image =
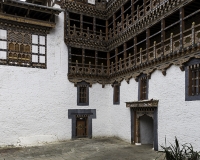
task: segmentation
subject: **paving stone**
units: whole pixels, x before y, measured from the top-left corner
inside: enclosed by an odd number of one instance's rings
[[[0,148],[0,160],[164,160],[163,153],[159,152],[152,151],[152,145],[144,145],[138,146],[132,145],[121,140],[116,138],[96,138],[94,139],[77,139],[77,140],[61,142],[53,144],[50,144],[42,146],[22,148]]]

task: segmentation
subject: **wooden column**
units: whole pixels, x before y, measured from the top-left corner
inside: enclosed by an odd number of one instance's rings
[[[71,47],[69,45],[68,50],[68,54],[69,52],[68,57],[68,63],[69,61],[68,66],[68,71],[70,74],[70,69],[72,65],[71,52]]]
[[[85,62],[85,49],[82,49],[82,65],[84,68]]]
[[[96,34],[96,19],[97,18],[93,17],[93,33]]]
[[[146,15],[146,0],[143,0],[144,4],[143,2],[144,15]]]
[[[127,53],[127,43],[125,41],[124,45],[123,49],[124,47],[124,65],[126,63]]]
[[[109,33],[108,24],[108,20],[106,20],[106,40],[108,40],[108,31]]]
[[[140,143],[140,122],[139,117],[136,116],[136,143]]]
[[[161,22],[161,41],[162,51],[164,55],[164,47],[165,33],[165,29],[164,31],[165,27],[165,19],[162,19]]]
[[[137,41],[137,37],[135,35],[134,40],[134,53],[135,65],[137,61],[137,55],[136,57],[137,53],[137,45],[136,47]]]
[[[113,17],[113,33],[114,37],[116,34],[115,30],[116,32],[116,23],[115,19],[116,21],[116,16],[114,12]]]
[[[183,32],[185,28],[184,19],[183,21],[184,15],[184,9],[182,6],[179,10],[180,16],[180,49],[184,48],[183,47]]]
[[[149,27],[146,31],[146,50],[147,60],[149,60],[149,52],[150,42],[149,38],[150,34],[150,30]]]
[[[108,52],[107,55],[107,65],[108,73],[110,74],[109,70],[110,68],[110,52]]]
[[[124,4],[121,8],[121,20],[122,30],[124,27]]]
[[[83,31],[83,15],[81,13],[80,18],[80,28],[82,34]]]
[[[134,0],[131,0],[131,14],[133,20],[134,17]]]
[[[116,71],[118,71],[118,48],[116,48],[115,51],[115,61]]]
[[[98,51],[95,51],[95,68],[97,68],[98,62]]]

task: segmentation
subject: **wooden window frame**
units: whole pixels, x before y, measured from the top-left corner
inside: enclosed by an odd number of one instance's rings
[[[200,59],[191,59],[190,61],[185,64],[185,101],[189,101],[200,100]],[[192,83],[194,83],[193,79],[194,77],[192,75],[192,71],[193,71],[195,70],[196,73],[197,71],[197,75],[193,75],[198,79],[195,80],[195,84]],[[194,89],[193,85],[194,85],[198,86],[195,91],[191,91]],[[193,69],[192,68],[191,70],[192,66],[197,66],[197,68]],[[192,95],[192,92],[196,94]]]
[[[43,33],[33,33],[25,31],[12,29],[5,29],[0,27],[0,29],[5,30],[6,32],[6,39],[0,39],[0,41],[3,41],[7,43],[7,49],[4,49],[0,48],[0,51],[5,51],[6,53],[6,58],[2,59],[1,60],[0,65],[2,64],[12,66],[28,67],[46,69],[47,67],[47,34]],[[33,35],[37,36],[38,40],[37,44],[33,42],[32,37]],[[33,46],[37,46],[37,51],[35,54],[33,51]],[[36,62],[33,61],[33,56],[38,56],[36,57],[38,61]],[[40,44],[40,37],[44,38],[44,42]],[[40,48],[44,50],[40,53]]]
[[[114,83],[113,86],[113,104],[115,105],[119,105],[120,103],[120,84],[116,83]],[[118,97],[117,99],[116,101],[116,97]]]
[[[88,106],[89,104],[89,84],[84,81],[77,83],[77,105],[80,106]],[[80,100],[81,96],[80,98],[81,91],[81,87],[82,88],[85,87],[86,89],[85,93],[86,91],[85,95],[86,93],[85,97],[86,96],[85,100],[86,98],[85,102],[81,102]]]
[[[139,76],[138,79],[138,83],[139,81],[138,86],[138,99],[139,101],[146,100],[148,99],[148,95],[149,81],[148,76],[145,74],[143,74]],[[143,88],[145,87],[146,88],[145,95],[142,93],[144,93]],[[146,80],[146,86],[143,85],[145,85],[143,81],[145,78]]]

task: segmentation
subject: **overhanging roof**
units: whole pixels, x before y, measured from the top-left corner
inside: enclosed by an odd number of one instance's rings
[[[3,19],[16,22],[24,23],[28,24],[41,26],[51,28],[55,27],[55,15],[57,15],[63,11],[62,9],[44,6],[20,1],[16,0],[0,0],[0,19]]]

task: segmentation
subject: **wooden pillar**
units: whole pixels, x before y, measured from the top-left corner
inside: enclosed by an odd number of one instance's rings
[[[116,31],[115,33],[116,29],[116,16],[114,12],[113,17],[113,34],[115,37],[116,33]]]
[[[80,28],[82,34],[83,31],[83,15],[81,13],[80,18]]]
[[[149,54],[150,40],[149,39],[150,35],[150,31],[149,27],[146,31],[146,50],[147,60],[149,60]]]
[[[124,64],[126,67],[126,63],[127,53],[127,43],[125,41],[124,45],[123,49],[124,47]]]
[[[82,49],[82,65],[84,68],[85,62],[85,49]]]
[[[135,65],[137,61],[137,55],[136,57],[137,53],[137,44],[136,46],[137,42],[137,37],[135,35],[134,40],[134,53]]]
[[[95,68],[97,68],[98,62],[98,51],[95,50]]]
[[[115,51],[115,61],[116,71],[118,71],[118,48],[116,48]]]
[[[180,16],[180,49],[184,48],[183,47],[183,32],[185,28],[184,19],[183,21],[184,15],[184,9],[182,6],[179,10]]]
[[[69,55],[68,53],[69,56],[68,57],[68,63],[69,61],[68,66],[68,73],[70,73],[70,69],[72,65],[71,52],[71,47],[69,45],[68,50]]]
[[[144,15],[146,15],[146,0],[143,0],[143,3]]]
[[[121,8],[121,20],[122,30],[124,27],[124,4]]]
[[[131,0],[131,14],[133,20],[134,17],[134,0]]]
[[[134,109],[133,114],[133,120],[132,118],[133,122],[133,140],[135,145],[136,141],[136,111]],[[132,107],[132,109],[133,109],[133,108]]]
[[[108,31],[109,33],[108,24],[108,20],[106,20],[106,40],[108,40]]]
[[[93,33],[96,34],[96,19],[97,18],[93,17]]]
[[[110,66],[110,52],[108,52],[107,55],[107,64],[108,74],[110,74],[109,70]]]
[[[140,143],[140,121],[139,117],[136,116],[136,143]]]
[[[164,52],[164,48],[165,46],[164,47],[165,35],[165,29],[164,31],[165,27],[165,19],[162,19],[161,22],[161,44],[163,55],[165,51]]]

